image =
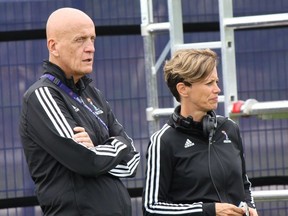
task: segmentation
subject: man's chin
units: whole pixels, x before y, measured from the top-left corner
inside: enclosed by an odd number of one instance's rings
[[[88,69],[82,71],[83,76],[84,75],[92,73],[93,69],[92,71],[92,67]]]

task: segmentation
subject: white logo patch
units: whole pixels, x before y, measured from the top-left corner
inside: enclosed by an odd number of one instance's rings
[[[188,148],[195,145],[191,140],[187,139],[185,143],[184,148]]]
[[[221,131],[224,135],[225,137],[225,141],[224,139],[223,143],[231,143],[231,141],[228,136],[226,132],[225,131]]]
[[[72,106],[76,113],[77,112],[79,111],[79,108],[76,107],[72,105]]]

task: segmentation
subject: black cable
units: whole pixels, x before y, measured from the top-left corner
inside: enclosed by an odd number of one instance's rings
[[[215,190],[220,201],[221,203],[222,201],[222,200],[219,192],[217,188],[212,174],[211,167],[211,152],[212,140],[214,132],[214,130],[211,130],[209,134],[208,152],[208,168],[210,177]]]

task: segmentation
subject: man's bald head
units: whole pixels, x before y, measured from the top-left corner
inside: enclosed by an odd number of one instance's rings
[[[76,83],[82,76],[92,72],[93,67],[94,51],[95,53],[94,43],[96,36],[95,30],[95,26],[92,20],[88,15],[81,11],[77,9],[71,8],[62,8],[53,12],[48,19],[46,27],[47,41],[47,47],[49,51],[49,61],[54,64],[58,65],[70,79],[71,75]]]
[[[74,8],[70,8],[66,7],[68,8],[62,8],[55,11],[50,15],[47,21],[46,28],[46,34],[47,40],[51,39],[52,38],[57,39],[61,39],[61,38],[66,32],[70,32],[68,31],[76,28],[76,29],[83,24],[92,23],[94,23],[93,22],[89,16],[80,10]]]

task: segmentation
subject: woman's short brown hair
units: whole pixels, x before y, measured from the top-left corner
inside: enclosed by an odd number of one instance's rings
[[[190,86],[194,83],[201,81],[207,78],[217,64],[217,54],[213,51],[209,49],[185,49],[183,50],[179,50],[175,52],[171,59],[166,61],[164,67],[164,74],[165,80],[171,92],[178,102],[180,102],[180,97],[178,92],[176,86],[179,82],[183,82],[185,85]]]

